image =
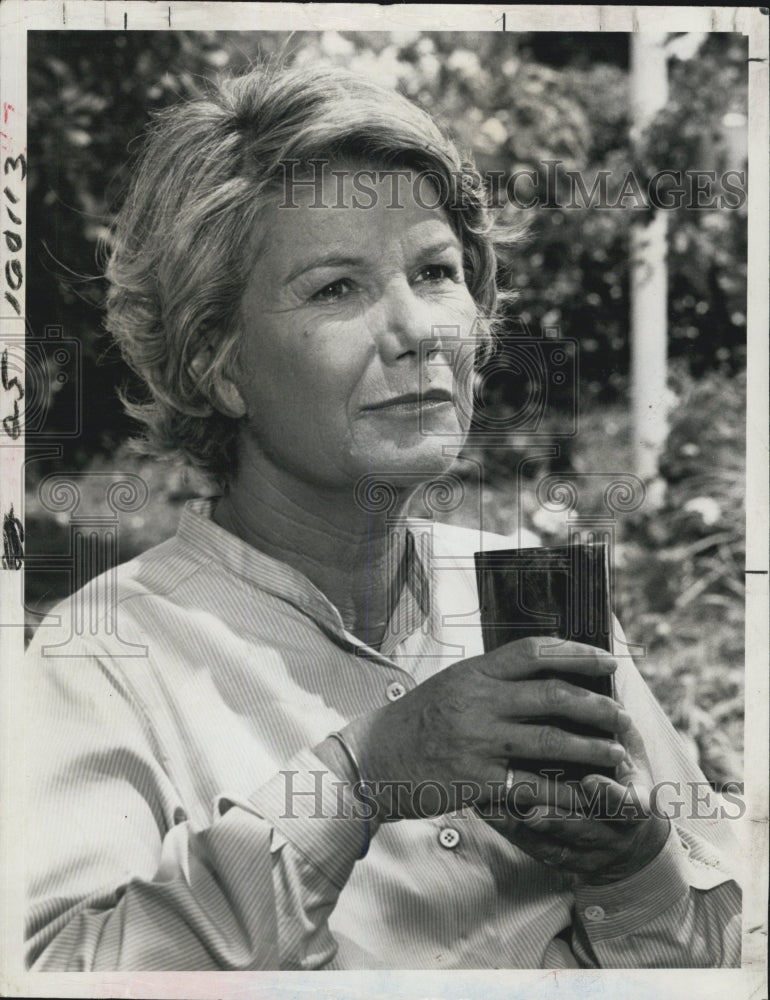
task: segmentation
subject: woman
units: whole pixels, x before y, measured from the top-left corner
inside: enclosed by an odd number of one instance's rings
[[[471,561],[479,534],[405,517],[415,487],[445,473],[469,424],[474,359],[494,321],[496,252],[507,239],[491,229],[479,178],[427,115],[402,98],[339,69],[257,72],[225,82],[213,97],[174,108],[159,118],[116,226],[109,265],[108,326],[150,389],[151,402],[134,408],[157,452],[181,454],[220,482],[221,496],[187,504],[177,536],[121,568],[116,631],[103,623],[77,639],[78,656],[57,657],[41,628],[31,649],[30,838],[28,958],[34,969],[164,969],[716,966],[739,962],[739,894],[725,861],[728,823],[665,816],[644,791],[655,782],[702,782],[631,661],[566,646],[556,661],[532,638],[483,656]],[[515,760],[573,761],[617,776],[585,778],[579,810],[562,786],[516,771]],[[557,666],[561,673],[615,675],[619,702],[541,676]],[[584,737],[536,721],[548,715],[596,726],[607,738]],[[635,809],[611,820],[632,790]],[[147,653],[125,657],[126,642]]]

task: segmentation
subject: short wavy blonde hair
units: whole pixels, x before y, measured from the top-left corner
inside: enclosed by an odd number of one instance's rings
[[[497,304],[496,273],[499,248],[516,240],[514,232],[494,229],[481,176],[430,116],[405,97],[347,70],[325,66],[286,69],[277,65],[222,80],[208,97],[184,102],[158,113],[144,143],[129,192],[112,228],[106,274],[109,281],[106,322],[128,363],[149,387],[149,402],[125,402],[130,413],[144,425],[143,450],[156,455],[181,457],[223,486],[237,473],[238,419],[226,415],[216,398],[216,376],[236,371],[240,343],[239,308],[254,260],[249,252],[258,231],[260,213],[285,183],[287,162],[301,168],[318,159],[411,169],[443,180],[447,217],[463,243],[465,278],[482,320],[492,325]],[[208,349],[207,364],[194,363]]]

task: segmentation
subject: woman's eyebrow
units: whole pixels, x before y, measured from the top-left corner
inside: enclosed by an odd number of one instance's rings
[[[360,266],[361,262],[361,258],[331,253],[302,262],[289,273],[285,280],[287,284],[302,274],[311,270],[326,267],[355,266]]]
[[[416,256],[427,256],[435,254],[439,254],[447,250],[453,250],[459,253],[462,253],[462,245],[456,237],[453,236],[448,238],[436,241],[423,246],[416,247]]]
[[[325,255],[314,257],[299,264],[286,276],[285,283],[290,283],[301,275],[309,271],[326,267],[358,267],[363,263],[363,258],[331,252]],[[462,246],[455,236],[435,241],[424,246],[417,246],[415,250],[415,257],[424,257],[452,250],[461,253]]]

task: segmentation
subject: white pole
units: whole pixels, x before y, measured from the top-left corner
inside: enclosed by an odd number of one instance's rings
[[[657,478],[659,457],[667,437],[666,381],[667,371],[667,212],[658,210],[649,225],[633,225],[631,242],[631,359],[632,423],[635,471],[645,482]],[[663,32],[634,32],[631,41],[632,140],[638,141],[642,131],[668,101],[667,56],[665,46],[667,34]]]

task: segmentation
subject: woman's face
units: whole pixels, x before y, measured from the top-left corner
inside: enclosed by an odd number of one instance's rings
[[[323,207],[312,208],[316,193],[302,188],[292,194],[296,207],[271,207],[265,214],[260,248],[242,303],[242,365],[234,380],[246,407],[240,461],[267,462],[304,482],[328,488],[348,487],[364,475],[381,475],[394,481],[399,473],[429,477],[446,469],[453,460],[443,452],[447,444],[457,445],[467,429],[477,308],[464,282],[461,245],[441,209],[422,207],[436,202],[435,193],[424,183],[415,196],[410,182],[403,178],[394,200],[392,175],[365,181],[378,197],[363,196],[353,187],[355,168],[337,167],[325,176]]]

